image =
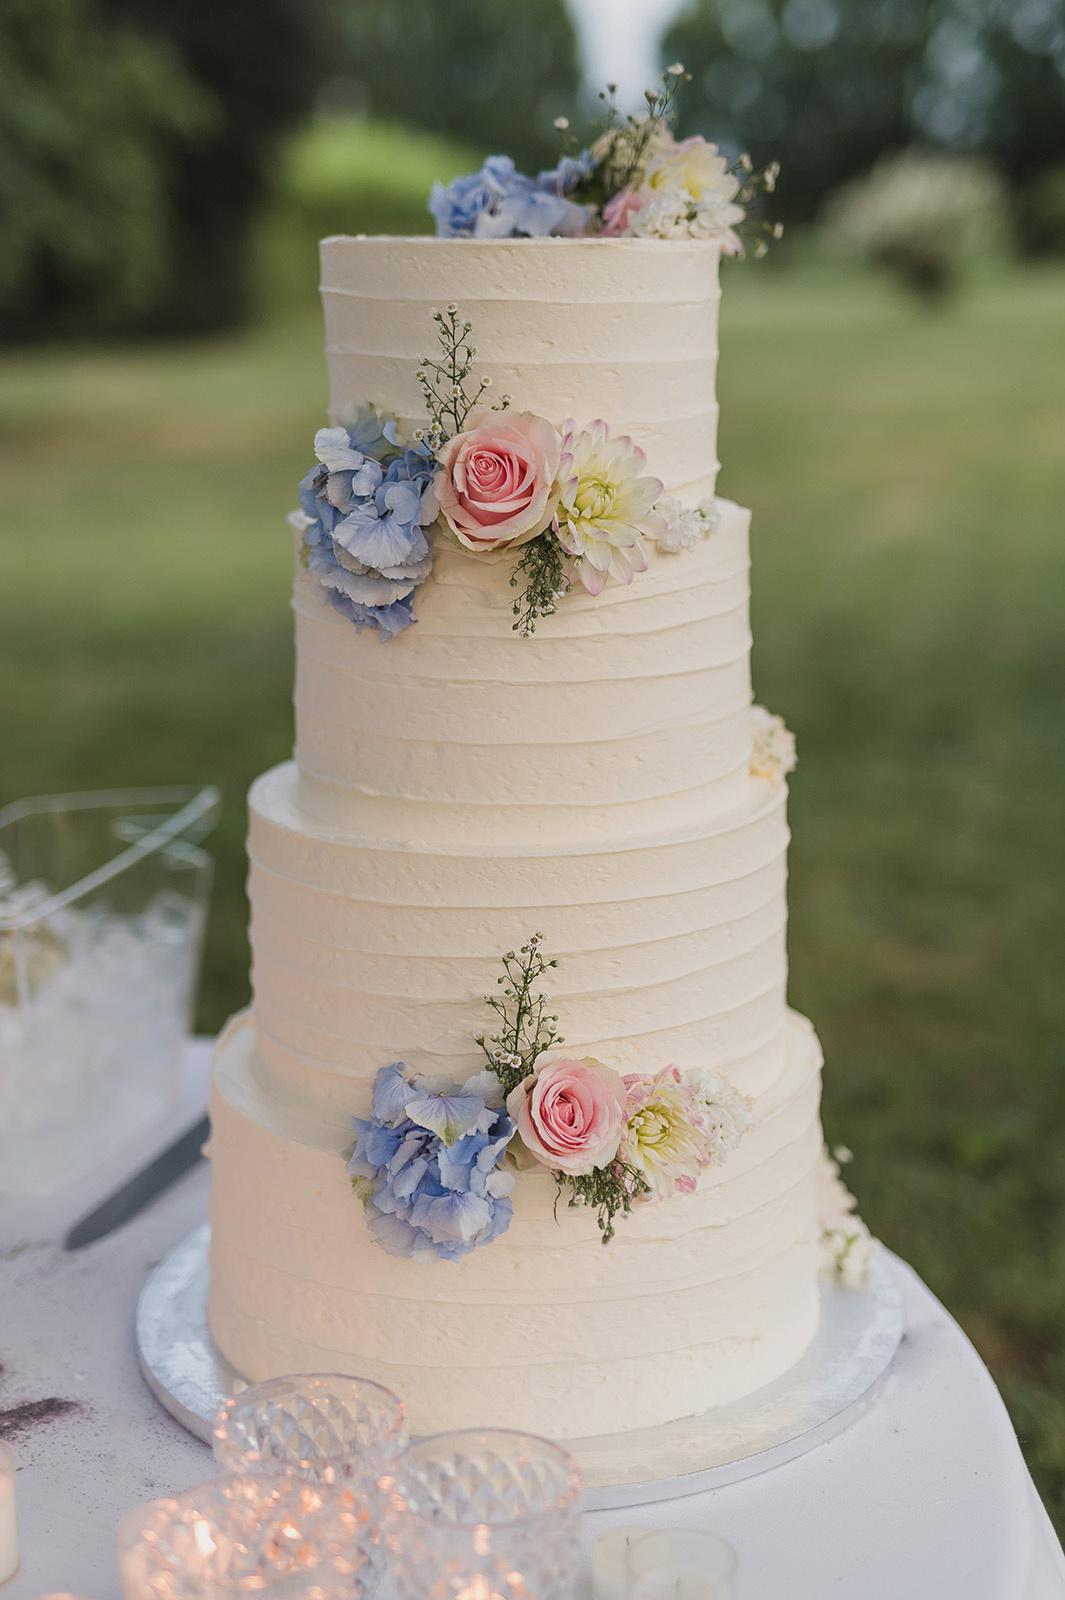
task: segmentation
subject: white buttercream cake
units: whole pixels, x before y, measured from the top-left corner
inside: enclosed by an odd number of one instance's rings
[[[296,758],[259,778],[249,800],[254,1005],[229,1025],[218,1046],[214,1097],[210,1325],[219,1348],[249,1380],[308,1370],[347,1371],[381,1380],[407,1399],[415,1432],[496,1423],[570,1439],[660,1424],[740,1398],[797,1361],[817,1326],[820,1049],[810,1024],[786,1008],[786,783],[752,759],[747,511],[717,499],[711,534],[680,554],[650,547],[646,571],[595,596],[575,588],[527,639],[513,632],[512,559],[471,555],[437,534],[432,573],[417,592],[417,623],[385,644],[324,602],[312,573],[296,566]],[[559,239],[505,241],[331,238],[321,248],[331,417],[369,396],[409,433],[425,419],[417,372],[438,306],[456,301],[475,328],[478,367],[516,406],[553,420],[602,417],[645,450],[649,468],[684,505],[706,504],[716,491],[718,245],[707,240]],[[558,963],[550,984],[570,1058],[592,1057],[622,1073],[712,1069],[749,1100],[751,1123],[735,1151],[703,1170],[693,1190],[636,1204],[604,1246],[592,1210],[555,1205],[555,1181],[544,1167],[518,1171],[507,1229],[458,1261],[389,1255],[372,1237],[345,1166],[353,1117],[368,1116],[374,1076],[391,1061],[459,1083],[485,1064],[477,1045],[500,956],[535,928]]]

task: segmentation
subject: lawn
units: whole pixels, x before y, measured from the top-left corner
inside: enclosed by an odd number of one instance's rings
[[[1060,508],[1065,502],[1065,271],[993,275],[940,311],[926,312],[874,277],[748,267],[729,270],[723,337],[723,489],[755,508],[755,671],[759,695],[798,731],[801,761],[793,786],[792,998],[815,1018],[827,1048],[826,1129],[857,1150],[853,1179],[872,1227],[913,1263],[956,1314],[993,1368],[1059,1526],[1065,1528],[1065,1058],[1061,1005],[1065,676],[1065,573]],[[0,801],[26,792],[212,778],[226,793],[201,1021],[211,1029],[247,995],[242,796],[254,773],[289,753],[291,664],[286,513],[325,402],[320,330],[311,308],[300,308],[253,335],[211,345],[18,355],[0,361],[0,480],[8,514],[0,571]]]

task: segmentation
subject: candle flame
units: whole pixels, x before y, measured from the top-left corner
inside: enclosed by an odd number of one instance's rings
[[[204,1520],[199,1520],[193,1526],[193,1541],[199,1554],[205,1559],[216,1552],[217,1546],[211,1533],[209,1524]]]

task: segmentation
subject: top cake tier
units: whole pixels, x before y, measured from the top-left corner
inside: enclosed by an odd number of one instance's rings
[[[370,397],[409,429],[424,423],[424,405],[416,376],[420,358],[434,346],[433,311],[455,301],[472,324],[478,373],[491,377],[495,395],[510,394],[517,409],[533,411],[558,424],[568,418],[606,418],[615,434],[629,434],[646,452],[649,470],[683,500],[694,504],[713,494],[718,466],[716,378],[720,246],[714,241],[618,239],[462,240],[336,237],[322,241],[321,265],[331,412],[335,421],[348,406]]]

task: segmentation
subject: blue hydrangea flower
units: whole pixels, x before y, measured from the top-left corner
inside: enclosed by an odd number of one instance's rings
[[[359,629],[370,626],[385,640],[393,638],[414,620],[412,595],[431,570],[432,551],[424,529],[437,515],[430,488],[435,465],[427,445],[404,447],[397,442],[396,424],[365,405],[341,425],[319,430],[315,437],[316,464],[305,476],[299,488],[300,512],[292,519],[303,535],[303,564],[316,575],[331,603]]]
[[[574,159],[572,168],[565,162],[535,179],[518,172],[510,156],[490,156],[478,172],[458,177],[446,186],[435,183],[428,203],[440,236],[488,238],[566,236],[578,236],[587,232],[592,208],[577,204],[566,197],[580,179],[579,163]]]
[[[459,1086],[409,1074],[403,1063],[393,1063],[376,1075],[370,1118],[352,1120],[356,1140],[347,1170],[364,1203],[371,1236],[390,1254],[421,1260],[434,1258],[455,1261],[496,1238],[510,1227],[514,1174],[501,1164],[516,1128],[503,1107],[500,1084],[493,1074],[482,1071]]]

